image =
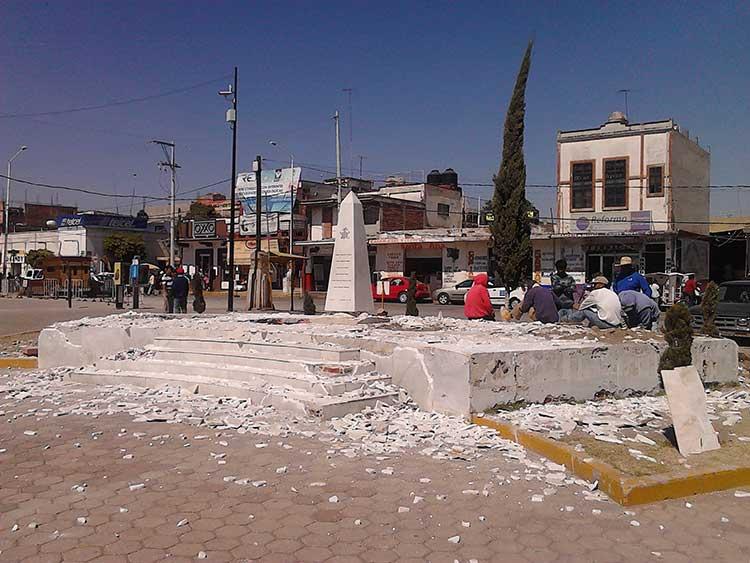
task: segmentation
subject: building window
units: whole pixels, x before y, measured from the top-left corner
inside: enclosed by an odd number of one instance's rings
[[[380,207],[377,205],[370,205],[368,206],[364,206],[363,214],[364,218],[364,223],[367,225],[373,225],[378,223],[380,215]]]
[[[448,204],[438,203],[437,206],[437,214],[442,217],[448,217],[450,214],[450,205]]]
[[[604,160],[604,208],[623,208],[627,207],[627,159],[618,159],[614,160]]]
[[[593,200],[594,187],[593,178],[593,162],[582,162],[572,164],[572,177],[571,181],[572,191],[572,210],[593,210],[594,205]]]
[[[655,197],[664,195],[664,167],[660,165],[661,166],[652,166],[648,167],[648,196],[653,196]]]

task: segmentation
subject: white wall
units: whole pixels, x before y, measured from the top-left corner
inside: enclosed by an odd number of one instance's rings
[[[680,133],[675,131],[672,135],[672,167],[671,184],[676,187],[672,191],[675,227],[679,230],[683,230],[705,235],[709,235],[709,227],[708,223],[710,216],[710,190],[698,188],[685,188],[681,186],[708,186],[710,182],[710,154]]]
[[[559,143],[560,173],[559,207],[558,213],[562,220],[560,224],[561,232],[571,232],[571,220],[581,216],[591,215],[591,212],[571,212],[571,162],[594,160],[594,176],[595,180],[594,201],[594,213],[608,211],[604,207],[604,158],[628,157],[628,204],[627,211],[637,211],[648,210],[652,211],[653,230],[667,230],[667,197],[647,197],[648,189],[648,165],[665,165],[665,179],[669,174],[668,166],[669,132],[621,137]],[[643,147],[643,159],[640,158]]]

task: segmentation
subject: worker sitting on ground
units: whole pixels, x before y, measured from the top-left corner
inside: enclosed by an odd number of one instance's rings
[[[488,283],[488,275],[481,273],[474,277],[473,284],[465,297],[464,313],[468,320],[495,320],[495,315],[493,307],[491,303],[487,287]]]
[[[657,303],[652,299],[640,292],[631,290],[627,290],[619,293],[619,299],[622,307],[622,311],[628,326],[632,328],[638,326],[647,330],[651,330],[654,323],[658,321],[660,311]]]
[[[570,312],[566,311],[561,320],[565,322],[580,323],[586,319],[590,326],[601,328],[615,328],[623,326],[621,307],[620,301],[616,293],[607,288],[609,281],[605,276],[598,276],[592,279],[593,289],[583,301],[577,306],[577,310]]]
[[[545,323],[556,323],[559,321],[558,310],[559,301],[550,288],[542,287],[534,279],[529,279],[524,282],[524,286],[526,290],[521,306],[514,310],[515,319],[520,319],[521,315],[528,312],[533,308],[534,312],[535,320]]]

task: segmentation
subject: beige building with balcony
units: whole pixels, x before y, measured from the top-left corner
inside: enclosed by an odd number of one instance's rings
[[[534,273],[544,281],[553,270],[555,260],[565,258],[573,275],[581,281],[601,272],[611,279],[616,273],[616,265],[623,256],[630,256],[643,273],[671,271],[695,272],[698,277],[707,277],[709,264],[710,170],[710,154],[672,119],[633,124],[620,112],[613,112],[604,124],[596,128],[557,132],[557,209],[554,233],[538,234],[534,237]]]

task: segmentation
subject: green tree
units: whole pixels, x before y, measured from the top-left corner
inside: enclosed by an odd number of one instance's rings
[[[526,180],[526,171],[523,148],[524,140],[525,94],[530,65],[533,42],[529,42],[518,73],[512,97],[509,104],[505,120],[502,155],[502,161],[498,173],[493,179],[495,187],[492,203],[492,211],[494,218],[491,227],[496,275],[497,280],[510,290],[518,286],[522,279],[530,276],[532,262],[530,204],[526,198],[525,188]]]
[[[185,217],[186,219],[201,220],[209,219],[215,217],[215,210],[213,207],[205,205],[199,202],[195,201],[190,204],[189,210]]]
[[[416,293],[418,280],[417,282],[416,275],[413,271],[409,279],[409,286],[407,290],[406,312],[404,313],[408,316],[419,316],[419,312],[417,306]]]
[[[133,233],[116,232],[107,236],[103,242],[105,252],[112,260],[128,262],[136,255],[143,259],[146,255],[146,250],[144,240],[142,235]]]
[[[36,269],[40,268],[43,264],[45,260],[54,256],[53,252],[46,249],[36,249],[28,252],[25,259],[27,264]]]
[[[691,348],[693,339],[692,318],[688,309],[683,303],[677,303],[668,310],[665,317],[664,334],[668,347],[661,356],[659,370],[670,370],[676,367],[688,366],[692,363]]]
[[[706,288],[701,305],[703,317],[703,327],[702,332],[706,335],[712,337],[719,337],[719,332],[715,324],[717,312],[719,288],[715,282],[710,282]]]

